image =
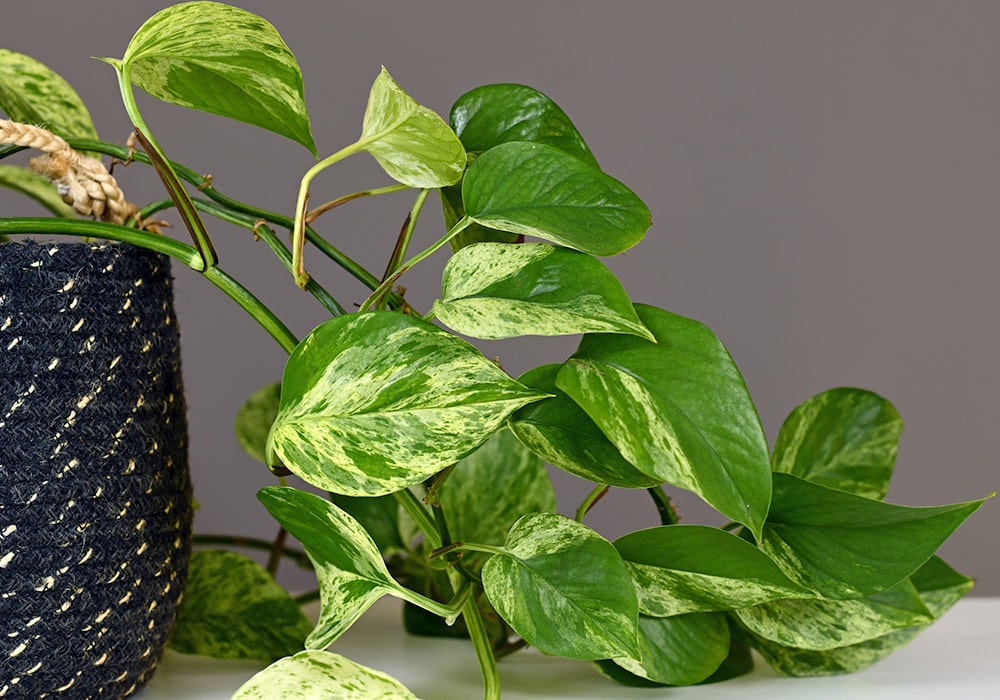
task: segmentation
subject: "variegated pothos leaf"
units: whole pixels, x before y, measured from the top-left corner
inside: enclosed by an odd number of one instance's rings
[[[276,662],[254,676],[234,693],[232,700],[315,700],[319,698],[326,700],[418,700],[415,696],[398,681],[383,673],[355,663],[340,655],[325,651],[311,650],[304,651]]]
[[[97,139],[97,134],[87,107],[74,89],[57,73],[32,57],[0,47],[0,111],[4,112],[10,120],[41,126],[63,137],[90,138]]]
[[[461,179],[466,165],[466,154],[461,142],[444,120],[433,111],[419,104],[403,90],[383,66],[372,86],[365,115],[360,143],[371,154],[390,177],[405,185],[421,188],[437,188],[456,183]]]
[[[347,495],[369,496],[391,493],[414,484],[469,454],[498,429],[513,410],[545,396],[516,382],[472,346],[440,328],[410,316],[393,312],[371,312],[333,318],[315,329],[293,352],[284,371],[279,414],[269,434],[268,453],[270,464],[280,463],[316,487]]]
[[[527,335],[561,335],[594,332],[632,334],[654,341],[653,336],[639,320],[625,290],[609,269],[596,258],[567,248],[539,243],[512,244],[496,243],[479,243],[462,248],[447,262],[442,279],[442,298],[434,303],[435,316],[445,325],[464,335],[485,339],[496,339]]]

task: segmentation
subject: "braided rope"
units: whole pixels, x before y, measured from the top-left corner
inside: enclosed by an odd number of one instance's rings
[[[116,180],[99,160],[75,152],[63,138],[41,127],[0,119],[0,143],[31,148],[42,151],[43,155],[32,159],[29,163],[32,170],[44,176],[56,185],[63,200],[81,215],[96,217],[103,221],[121,225],[129,218],[137,216],[138,208],[127,201]],[[142,228],[155,233],[160,233],[156,225],[148,224]]]

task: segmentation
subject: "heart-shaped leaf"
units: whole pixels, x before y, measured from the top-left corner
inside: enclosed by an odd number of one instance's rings
[[[278,411],[281,389],[280,384],[274,383],[263,387],[250,396],[237,413],[234,424],[234,428],[238,441],[248,455],[261,462],[266,462],[266,445],[267,437]]]
[[[188,2],[169,7],[155,14],[138,29],[128,46],[120,65],[127,79],[152,96],[170,103],[216,114],[263,128],[287,137],[316,152],[304,100],[303,79],[296,59],[273,25],[253,13],[217,2]]]
[[[556,386],[556,377],[561,365],[549,364],[530,370],[519,378],[520,383],[552,396],[517,410],[508,421],[508,425],[515,436],[538,456],[569,473],[599,483],[628,488],[646,488],[659,485],[661,480],[641,472],[625,459],[594,422],[578,405]]]
[[[818,394],[797,407],[784,422],[776,440],[772,460],[772,470],[791,474],[813,482],[869,498],[883,499],[887,491],[897,455],[899,438],[903,425],[898,413],[891,403],[870,391],[851,388],[837,388]]]
[[[651,224],[649,209],[634,193],[621,183],[590,165],[552,146],[523,142],[512,142],[499,145],[480,155],[469,167],[462,184],[462,195],[466,215],[472,220],[487,227],[518,234],[533,236],[594,255],[607,256],[617,254],[635,245]]]
[[[807,597],[811,594],[790,580],[773,561],[757,548],[737,536],[715,528],[695,525],[670,525],[633,532],[613,542],[625,560],[636,584],[641,612],[646,615],[663,617],[699,611],[715,611],[746,607],[783,598]]]
[[[23,166],[0,165],[0,187],[5,187],[24,194],[33,199],[55,215],[64,218],[75,218],[76,214],[72,208],[63,201],[56,188],[47,178]]]
[[[821,651],[784,646],[748,632],[743,633],[771,666],[779,673],[790,676],[817,676],[855,672],[868,667],[911,641],[930,625],[923,624],[897,630],[876,638],[855,644]],[[933,557],[910,578],[923,603],[937,620],[972,587],[973,581],[955,571],[937,557]]]
[[[892,586],[918,569],[959,525],[981,506],[985,499],[937,507],[910,507],[887,504],[809,482],[788,474],[774,473],[774,499],[760,546],[792,580],[824,597],[846,599],[868,596]]]
[[[637,638],[638,607],[635,591],[621,557],[609,542],[582,524],[555,514],[538,513],[524,516],[510,529],[503,552],[490,558],[482,569],[483,586],[490,602],[507,623],[531,645],[545,653],[586,660],[638,655]]]
[[[345,512],[319,496],[288,487],[265,487],[257,495],[272,516],[294,537],[298,539],[314,564],[319,583],[321,598],[321,610],[318,622],[306,640],[306,646],[311,649],[324,649],[350,627],[369,607],[386,594],[398,594],[401,588],[388,571],[378,548],[361,525]]]
[[[771,497],[771,473],[766,442],[757,413],[740,373],[724,346],[709,328],[697,322],[651,306],[635,305],[640,319],[656,338],[655,344],[633,336],[605,334],[587,335],[557,375],[557,386],[579,404],[627,459],[643,473],[694,492],[726,516],[749,527],[756,537],[760,534]]]
[[[405,185],[421,188],[435,188],[453,184],[460,180],[465,169],[467,157],[461,142],[444,120],[431,110],[419,104],[403,90],[384,67],[371,88],[360,141],[390,177]]]
[[[278,698],[282,700],[369,700],[377,699],[408,700],[418,699],[400,683],[386,674],[355,663],[342,656],[330,652],[309,650],[276,662],[254,676],[236,691],[231,700],[260,700]]]
[[[824,650],[858,643],[878,637],[898,629],[932,622],[933,618],[911,582],[907,579],[885,590],[864,598],[853,600],[830,600],[814,599],[774,601],[748,608],[733,611],[733,615],[748,629],[757,635],[783,645],[805,649]]]
[[[221,658],[256,659],[269,662],[301,650],[313,626],[299,606],[260,564],[235,552],[219,550],[194,551],[191,558],[186,590],[170,640],[170,647],[178,652]]]
[[[452,539],[487,544],[501,544],[509,528],[524,514],[530,512],[553,512],[557,510],[556,496],[543,461],[526,448],[507,429],[501,429],[477,450],[459,462],[441,487],[440,498]]]
[[[285,368],[279,414],[271,429],[268,446],[270,464],[280,463],[316,487],[346,495],[367,496],[389,494],[419,482],[469,454],[499,428],[511,411],[545,396],[516,382],[469,344],[430,323],[396,312],[373,312],[335,317],[316,328],[293,352]]]
[[[11,121],[39,125],[63,137],[89,138],[96,139],[97,133],[85,104],[76,92],[62,77],[40,62],[26,55],[5,49],[0,49],[0,108]]]
[[[660,684],[680,686],[696,684],[710,677],[727,657],[730,649],[730,630],[724,615],[712,613],[694,613],[663,618],[639,615],[639,636],[640,660],[629,658],[615,658],[614,663],[634,674]]]
[[[534,88],[516,84],[493,84],[477,87],[458,98],[451,109],[450,122],[468,152],[479,154],[503,143],[521,141],[547,144],[596,167],[596,160],[576,128],[560,107],[548,97]]]
[[[442,298],[434,303],[435,316],[445,325],[464,335],[484,339],[496,339],[527,335],[549,336],[592,332],[631,334],[653,340],[651,333],[640,322],[624,288],[610,270],[596,258],[570,249],[541,243],[522,244],[481,243],[462,248],[447,263],[442,276]]]

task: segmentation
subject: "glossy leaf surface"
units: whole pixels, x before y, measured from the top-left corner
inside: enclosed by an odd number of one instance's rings
[[[383,66],[371,89],[360,140],[389,176],[405,185],[421,188],[435,188],[453,184],[460,180],[466,165],[466,153],[459,139],[439,115],[419,104],[403,90]]]
[[[930,623],[934,619],[909,580],[905,580],[888,589],[864,598],[853,600],[829,600],[813,599],[776,601],[734,611],[733,615],[746,627],[757,635],[783,645],[805,649],[824,650],[854,644],[875,638],[901,628]]]
[[[910,507],[893,505],[821,486],[787,474],[775,473],[774,478],[774,499],[760,546],[791,579],[825,597],[843,599],[867,596],[894,585],[918,569],[962,522],[981,506],[986,499],[937,507]]]
[[[280,411],[269,438],[270,463],[279,462],[316,487],[346,495],[365,496],[388,494],[416,483],[461,459],[485,441],[515,409],[545,396],[516,382],[469,344],[431,324],[398,312],[374,312],[336,317],[316,328],[292,353],[283,375]]]
[[[315,147],[304,100],[303,79],[296,59],[272,24],[251,12],[217,2],[188,2],[169,7],[155,14],[142,25],[130,41],[122,61],[122,69],[132,83],[154,97],[170,103],[219,115],[267,129],[302,144],[315,154]]]
[[[261,462],[266,462],[266,443],[268,434],[278,412],[281,388],[280,384],[274,383],[263,387],[250,396],[237,413],[234,423],[234,429],[239,443],[248,455]]]
[[[625,290],[610,270],[595,257],[566,248],[540,243],[511,244],[482,243],[465,247],[453,255],[443,271],[441,299],[434,303],[434,313],[442,323],[461,334],[482,339],[497,339],[528,335],[549,336],[592,332],[632,334],[652,340],[652,336],[639,320]]]
[[[361,525],[344,511],[319,496],[287,487],[265,487],[257,496],[273,517],[294,537],[298,539],[314,564],[321,593],[321,610],[318,622],[306,640],[306,646],[311,649],[324,649],[352,625],[369,607],[386,594],[397,593],[400,589],[386,568],[378,548]]]
[[[715,528],[695,525],[671,525],[636,531],[620,538],[613,543],[625,560],[633,576],[639,597],[640,611],[647,615],[662,617],[700,611],[717,611],[751,606],[778,599],[810,596],[807,591],[790,580],[773,561],[757,548],[737,536]]]
[[[269,662],[301,650],[313,626],[299,606],[260,564],[238,553],[220,550],[203,550],[192,553],[187,586],[170,641],[170,647],[178,652],[227,659],[254,659]]]
[[[254,676],[234,693],[232,700],[316,700],[320,698],[328,700],[417,700],[415,696],[400,683],[386,674],[355,663],[342,656],[330,652],[309,650],[278,661]]]
[[[502,554],[496,554],[487,561],[482,570],[483,586],[492,605],[510,626],[530,644],[545,653],[586,660],[637,655],[637,598],[623,561],[611,544],[582,524],[558,515],[541,513],[525,515],[511,528]]]
[[[557,374],[557,385],[582,407],[626,458],[641,471],[660,480],[693,491],[726,516],[749,527],[757,536],[761,531],[771,496],[771,473],[766,442],[757,413],[740,373],[724,346],[710,329],[698,322],[651,306],[635,305],[642,323],[655,334],[656,344],[625,335],[598,334],[585,336],[576,352]]]
[[[856,672],[865,668],[882,659],[911,641],[930,625],[917,625],[891,632],[885,635],[860,643],[822,651],[795,648],[781,645],[755,635],[749,635],[752,644],[778,673],[791,676],[817,676]],[[933,557],[910,578],[927,608],[937,620],[972,588],[973,581],[955,571],[937,557]]]
[[[516,84],[493,84],[477,87],[458,98],[451,110],[450,119],[453,128],[469,152],[479,154],[505,142],[523,141],[550,145],[584,162],[597,167],[596,160],[576,128],[562,109],[548,97],[534,88]]]
[[[442,486],[440,492],[441,504],[445,512],[452,540],[501,545],[509,528],[524,514],[530,512],[553,512],[557,510],[556,496],[543,461],[526,448],[507,429],[501,429],[479,448],[457,464]]]
[[[630,189],[610,176],[552,146],[522,142],[512,142],[497,146],[482,154],[470,165],[463,181],[462,194],[466,215],[476,222],[490,228],[539,238],[595,255],[605,256],[617,254],[633,246],[641,239],[651,223],[649,209]]]
[[[658,485],[662,481],[641,472],[625,459],[594,422],[578,405],[556,386],[556,377],[562,365],[550,364],[530,370],[519,378],[520,383],[553,396],[519,409],[508,419],[508,425],[515,436],[536,454],[564,471],[598,483],[631,488],[646,488]]]
[[[776,440],[772,460],[773,471],[788,473],[813,482],[869,498],[880,499],[885,497],[894,466],[903,425],[898,413],[889,401],[869,391],[851,388],[837,388],[818,394],[797,407],[784,422]]]
[[[97,133],[88,110],[80,96],[62,77],[45,65],[31,57],[14,51],[0,48],[0,110],[12,121],[41,126],[62,137],[97,138]]]
[[[402,550],[407,547],[401,531],[400,514],[400,506],[392,494],[373,497],[347,496],[339,494],[329,494],[331,502],[358,521],[376,544],[384,556],[396,550]]]
[[[615,663],[632,673],[661,684],[676,685],[690,685],[698,683],[712,675],[730,653],[730,631],[724,615],[712,613],[694,613],[663,618],[639,616],[639,644],[641,661],[628,658],[613,659]]]
[[[56,188],[47,178],[34,172],[27,167],[8,165],[0,165],[0,187],[5,187],[24,194],[39,203],[54,215],[65,218],[72,218],[76,216],[74,210],[63,201]]]

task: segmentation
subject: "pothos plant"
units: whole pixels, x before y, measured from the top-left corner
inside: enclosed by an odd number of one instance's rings
[[[890,402],[866,390],[837,387],[794,408],[770,449],[738,366],[707,326],[650,304],[635,304],[600,257],[616,255],[638,243],[651,223],[649,209],[630,189],[604,172],[571,121],[551,99],[529,87],[507,84],[481,86],[457,98],[448,122],[410,98],[383,67],[372,87],[359,138],[307,170],[291,215],[274,213],[220,193],[206,177],[170,160],[138,110],[134,86],[159,99],[263,127],[315,150],[297,61],[272,25],[241,8],[193,1],[158,12],[137,31],[121,59],[102,59],[114,69],[139,149],[99,141],[83,102],[63,80],[32,57],[0,50],[0,106],[8,117],[0,158],[34,144],[26,124],[44,124],[78,151],[152,165],[166,186],[167,198],[129,209],[123,224],[75,218],[60,199],[78,196],[64,172],[59,193],[30,168],[2,165],[0,182],[41,200],[56,217],[1,219],[0,234],[65,234],[126,242],[164,252],[201,273],[245,309],[290,355],[280,383],[253,394],[235,422],[241,443],[282,478],[282,485],[261,489],[258,499],[305,553],[276,542],[272,548],[316,569],[321,607],[315,625],[260,565],[229,550],[201,550],[193,557],[190,588],[171,644],[184,652],[278,660],[237,691],[233,698],[413,697],[393,679],[325,650],[376,601],[386,595],[404,600],[406,627],[415,633],[469,636],[479,658],[487,699],[501,696],[495,659],[523,647],[592,663],[600,674],[629,685],[685,685],[726,679],[748,672],[753,648],[783,675],[813,675],[857,671],[909,641],[970,589],[973,582],[935,556],[936,549],[986,499],[937,507],[908,507],[884,502],[903,424]],[[299,286],[314,296],[332,317],[300,341],[268,307],[220,267],[204,216],[242,226],[266,243]],[[382,278],[370,273],[322,237],[318,217],[351,199],[408,189],[416,191],[400,233],[385,236],[390,261]],[[513,378],[466,340],[580,334],[573,356]],[[585,524],[587,512],[609,488],[646,489],[663,524],[609,541]],[[374,157],[395,184],[351,193],[310,208],[311,182],[319,172],[362,150]],[[356,312],[349,313],[304,267],[306,241],[371,290]],[[395,285],[408,270],[434,253],[450,254],[433,308],[416,310]],[[722,528],[680,523],[664,487],[691,490],[731,522]],[[595,485],[573,517],[559,516],[546,462]],[[433,191],[440,197],[447,230],[425,251],[409,251],[421,211]],[[148,231],[149,220],[173,207],[193,239],[189,244]],[[292,474],[329,496],[283,485]],[[288,230],[290,247],[275,232]]]

